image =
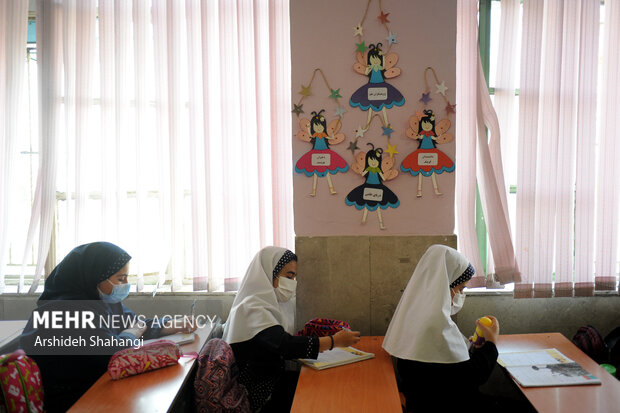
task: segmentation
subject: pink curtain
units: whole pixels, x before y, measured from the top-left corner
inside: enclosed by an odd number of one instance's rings
[[[476,275],[470,282],[470,287],[485,286],[485,276],[480,258],[475,229],[475,214],[476,182],[478,185],[489,235],[489,242],[493,258],[493,268],[487,271],[501,282],[505,283],[520,280],[520,274],[516,264],[511,236],[501,154],[501,144],[498,119],[491,102],[480,63],[478,48],[477,0],[459,0],[457,12],[457,80],[456,100],[457,104],[456,125],[456,156],[459,167],[456,176],[457,221],[459,240],[459,248],[475,267]],[[490,139],[487,138],[485,127],[488,127]]]
[[[617,45],[620,40],[620,0],[608,0],[603,5],[597,0],[566,2],[561,0],[523,1],[520,21],[520,1],[502,0],[496,92],[494,103],[498,113],[497,122],[484,94],[483,79],[479,76],[478,108],[489,115],[484,122],[489,128],[489,159],[485,160],[484,135],[478,127],[477,179],[483,198],[487,197],[491,173],[485,172],[484,163],[492,163],[499,193],[491,192],[495,200],[489,203],[483,199],[484,209],[494,261],[498,258],[492,237],[505,241],[503,251],[510,251],[507,235],[514,237],[516,261],[512,278],[516,281],[514,297],[590,296],[597,290],[616,290],[618,257],[618,221],[620,201],[620,166],[616,165],[620,154],[617,113],[620,102],[620,80],[617,74],[620,57]],[[459,38],[464,42],[472,42],[472,46],[457,56],[458,73],[469,89],[474,80],[475,0],[466,6],[461,2],[460,9],[469,13],[469,18],[460,20]],[[516,170],[516,227],[512,234],[504,228],[511,221],[498,219],[494,225],[489,218],[495,214],[506,217],[505,177],[513,175]],[[458,135],[462,142],[464,133],[470,142],[473,132],[472,109],[461,106],[462,130]],[[459,227],[459,239],[473,249],[476,244],[472,229]],[[457,158],[465,161],[474,158],[469,144],[463,143]],[[457,182],[468,179],[460,188],[473,188],[473,175],[457,177]],[[475,98],[472,91],[460,97],[471,106]],[[495,141],[496,122],[502,132],[502,141]],[[473,206],[467,205],[462,208],[471,217]],[[516,164],[510,165],[516,148]],[[506,161],[503,167],[496,163],[497,159]],[[495,272],[502,279],[497,261]],[[470,194],[462,199],[471,203]],[[520,52],[516,53],[520,34]],[[514,70],[518,65],[521,72],[517,75]],[[603,38],[599,43],[601,23]]]
[[[41,149],[39,181],[23,261],[35,244],[37,267],[31,292],[37,288],[51,244],[60,258],[77,244],[104,239],[121,245],[133,256],[132,271],[138,273],[138,291],[144,289],[146,276],[155,277],[158,287],[168,283],[173,291],[183,289],[183,280],[193,279],[195,288],[216,291],[235,289],[245,272],[245,266],[259,248],[274,244],[293,248],[291,159],[290,155],[290,116],[275,116],[290,111],[290,56],[287,0],[247,0],[123,1],[107,0],[37,0],[37,16],[41,118]],[[34,235],[38,230],[40,242],[36,243]]]
[[[14,169],[15,160],[19,152],[17,141],[24,124],[25,80],[25,60],[27,21],[27,2],[23,1],[0,0],[0,198],[4,202],[0,202],[0,293],[4,292],[6,268],[10,235],[10,223],[13,217],[11,212],[12,206],[7,200],[14,198],[13,185],[16,179]]]

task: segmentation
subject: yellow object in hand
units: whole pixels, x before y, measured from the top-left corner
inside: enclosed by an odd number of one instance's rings
[[[484,335],[482,331],[479,326],[476,326],[475,332],[472,338],[472,342],[475,346],[479,346],[483,344],[485,340]],[[486,317],[481,317],[479,320],[481,324],[485,325],[486,326],[490,326],[492,325],[492,321],[490,318]]]

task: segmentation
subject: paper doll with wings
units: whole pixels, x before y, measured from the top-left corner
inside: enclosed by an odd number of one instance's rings
[[[366,222],[368,211],[377,211],[380,229],[385,229],[381,213],[381,209],[386,209],[390,207],[395,208],[399,206],[399,202],[398,198],[390,189],[383,185],[383,181],[391,180],[398,175],[398,171],[393,169],[394,161],[392,157],[382,158],[383,148],[375,148],[371,143],[367,143],[372,147],[367,153],[359,152],[356,156],[356,162],[352,167],[353,171],[365,177],[365,183],[353,189],[347,196],[345,200],[346,204],[351,206],[355,206],[357,210],[364,210],[362,218],[362,223]]]
[[[294,169],[298,173],[302,173],[309,177],[313,175],[313,184],[311,196],[315,196],[316,192],[318,177],[327,177],[330,194],[336,194],[330,175],[340,172],[344,173],[349,169],[345,159],[328,147],[342,142],[346,139],[344,133],[338,133],[342,123],[340,118],[335,119],[327,125],[326,119],[323,115],[324,110],[320,110],[318,113],[313,111],[311,120],[303,118],[299,120],[300,130],[297,134],[298,138],[303,141],[312,143],[312,149],[303,155],[297,162]]]
[[[369,77],[369,82],[353,93],[349,102],[352,107],[358,107],[363,110],[368,112],[367,128],[370,123],[373,111],[377,112],[382,111],[384,119],[384,125],[389,126],[386,108],[391,108],[395,105],[400,106],[404,105],[405,100],[402,94],[393,86],[385,81],[386,78],[393,78],[401,74],[401,69],[394,67],[399,59],[397,53],[384,54],[381,49],[382,43],[370,44],[364,56],[360,51],[356,53],[357,61],[352,68],[358,73]]]
[[[437,185],[436,174],[440,174],[444,172],[453,172],[455,168],[454,162],[445,154],[436,147],[437,143],[442,144],[452,142],[454,138],[453,134],[447,133],[451,125],[449,119],[444,119],[435,124],[435,116],[432,110],[424,110],[424,111],[410,117],[409,122],[410,127],[407,129],[406,134],[409,138],[418,140],[419,144],[418,149],[408,155],[403,161],[401,165],[401,171],[410,173],[414,176],[418,176],[417,197],[422,197],[422,176],[431,177],[435,194],[442,195]]]

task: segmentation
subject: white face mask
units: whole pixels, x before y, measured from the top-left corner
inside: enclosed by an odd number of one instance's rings
[[[279,302],[286,302],[290,300],[295,294],[296,290],[296,281],[285,277],[279,277],[278,286],[275,290],[276,297]]]
[[[457,291],[452,299],[451,306],[451,310],[450,314],[453,315],[457,313],[462,309],[465,299],[465,294],[458,292]]]

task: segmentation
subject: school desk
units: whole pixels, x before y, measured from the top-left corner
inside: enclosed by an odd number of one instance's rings
[[[367,352],[371,352],[375,354],[374,358],[346,365],[318,371],[306,366],[302,367],[292,407],[291,413],[318,412],[354,412],[358,413],[369,412],[401,412],[400,401],[391,357],[381,346],[384,336],[364,336],[354,347]]]
[[[68,411],[73,413],[86,412],[134,412],[139,413],[150,412],[166,412],[174,408],[178,408],[180,403],[187,402],[186,397],[178,397],[186,388],[193,388],[191,381],[195,360],[183,356],[179,361],[179,364],[122,379],[116,381],[112,380],[107,372],[103,374],[79,400]],[[194,352],[199,352],[207,341],[211,328],[208,322],[204,327],[197,330],[194,342],[186,344],[180,346],[183,353]]]
[[[526,388],[519,386],[522,392],[536,409],[541,413],[567,413],[571,412],[606,413],[620,411],[620,382],[608,373],[560,333],[542,333],[538,334],[528,334],[500,335],[497,345],[499,352],[515,352],[551,348],[556,348],[567,357],[578,363],[587,371],[601,379],[602,385],[567,386]]]

